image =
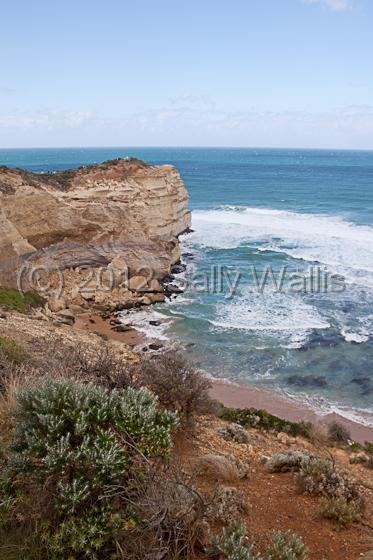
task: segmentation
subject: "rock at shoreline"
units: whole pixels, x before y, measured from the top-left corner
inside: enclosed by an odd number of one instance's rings
[[[186,265],[181,263],[177,263],[179,264],[174,264],[171,268],[171,274],[180,274],[186,271]]]
[[[154,351],[161,350],[159,349],[163,348],[163,344],[158,342],[154,342],[149,344],[148,348]]]
[[[319,388],[327,386],[327,381],[324,376],[308,375],[304,376],[300,375],[293,375],[289,377],[288,376],[287,381],[290,385],[302,387],[312,387]]]
[[[115,332],[127,332],[133,330],[133,326],[131,325],[120,324],[112,328]]]

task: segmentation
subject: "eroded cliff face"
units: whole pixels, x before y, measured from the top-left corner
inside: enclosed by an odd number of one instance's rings
[[[43,274],[52,276],[68,270],[69,283],[74,284],[74,275],[80,278],[81,274],[80,268],[105,269],[116,274],[113,288],[117,289],[123,278],[118,279],[118,273],[122,274],[125,267],[129,270],[129,276],[137,276],[143,268],[148,271],[149,279],[162,279],[170,270],[170,266],[179,259],[179,247],[177,236],[190,227],[190,213],[188,207],[188,193],[177,170],[173,166],[167,165],[155,167],[136,160],[120,159],[80,169],[51,174],[34,174],[4,167],[0,168],[0,285],[15,286],[21,274],[23,282],[30,282],[29,269],[39,267]]]

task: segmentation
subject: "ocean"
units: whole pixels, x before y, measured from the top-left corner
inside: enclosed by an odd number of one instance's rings
[[[155,336],[182,343],[201,368],[213,376],[291,396],[324,412],[336,411],[347,417],[372,425],[373,395],[373,152],[281,149],[123,148],[53,149],[0,150],[0,164],[25,168],[32,171],[56,171],[118,157],[134,156],[154,164],[172,163],[179,169],[190,194],[193,233],[182,237],[182,250],[187,268],[176,280],[186,291],[169,303],[131,314],[128,320]],[[162,324],[150,326],[149,319],[158,317]]]

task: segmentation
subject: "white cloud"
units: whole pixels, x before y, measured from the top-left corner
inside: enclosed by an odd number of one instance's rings
[[[85,111],[50,110],[27,114],[10,114],[0,117],[0,143],[1,147],[18,146],[114,146],[150,146],[190,146],[194,145],[211,146],[301,147],[373,149],[373,105],[350,105],[323,112],[295,111],[259,111],[255,107],[239,111],[226,111],[215,108],[215,104],[192,103],[172,104],[170,100],[162,107],[155,107],[146,111],[113,117],[101,116]]]
[[[346,11],[352,8],[352,0],[303,0],[304,3],[311,4],[318,4],[325,8],[329,9],[330,10],[339,12]]]
[[[78,128],[86,124],[92,123],[96,118],[93,112],[85,111],[69,111],[57,109],[47,109],[29,113],[25,112],[21,112],[11,115],[0,116],[0,128],[21,129],[39,129],[50,130],[58,128]]]

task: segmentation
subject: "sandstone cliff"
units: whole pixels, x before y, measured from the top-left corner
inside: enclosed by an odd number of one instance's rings
[[[115,272],[114,286],[110,276],[110,290],[121,288],[124,267],[129,269],[129,276],[138,276],[143,268],[148,279],[162,279],[170,270],[170,265],[179,259],[179,248],[177,236],[190,227],[190,213],[188,209],[188,193],[177,171],[173,166],[165,165],[159,167],[148,165],[138,160],[119,159],[101,164],[59,173],[35,174],[15,169],[0,167],[0,285],[14,286],[21,280],[23,288],[34,287],[35,277],[30,275],[30,270],[38,268],[45,275],[54,277],[63,273],[68,298],[82,300],[73,289],[85,270],[84,284],[91,290],[90,298],[95,298],[96,287],[92,275],[87,279],[86,269]],[[126,293],[115,293],[116,298],[124,297]],[[108,299],[101,294],[97,299]]]

